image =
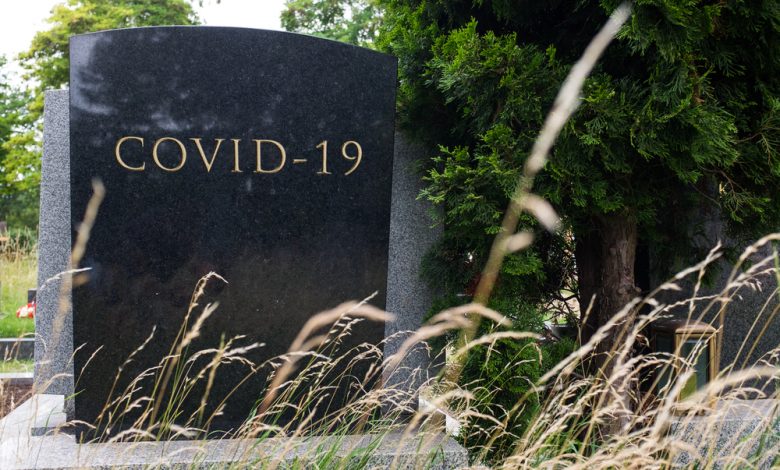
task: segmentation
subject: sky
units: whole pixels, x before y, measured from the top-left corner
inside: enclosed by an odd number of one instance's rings
[[[18,54],[28,48],[35,33],[48,27],[46,21],[53,6],[58,3],[62,3],[66,0],[0,0],[0,54],[12,62]],[[222,0],[218,3],[214,0],[203,0],[203,7],[195,7],[204,24],[214,26],[234,26],[281,30],[280,16],[285,0]],[[8,67],[13,81],[18,81],[20,70],[16,63],[10,63]]]

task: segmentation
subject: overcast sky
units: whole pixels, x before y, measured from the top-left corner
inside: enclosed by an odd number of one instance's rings
[[[35,33],[48,27],[45,21],[54,5],[66,0],[2,0],[0,18],[0,55],[5,55],[10,62],[21,52],[27,49]],[[223,0],[219,3],[214,0],[203,0],[204,6],[196,9],[204,24],[215,26],[236,26],[269,29],[281,29],[279,17],[285,0]],[[18,68],[13,63],[9,69],[14,73],[18,73]]]

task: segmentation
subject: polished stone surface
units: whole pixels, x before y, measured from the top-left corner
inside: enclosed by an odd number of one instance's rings
[[[69,116],[69,90],[52,90],[45,93],[44,113],[43,154],[41,168],[40,210],[39,219],[37,291],[35,325],[36,329],[35,344],[35,388],[38,393],[59,394],[70,397],[74,392],[73,365],[71,359],[73,352],[73,335],[72,312],[70,306],[70,278],[64,274],[68,269],[71,252],[70,169]],[[69,399],[68,406],[69,412],[71,403]]]
[[[218,346],[222,338],[245,335],[236,345],[260,342],[266,345],[249,356],[257,363],[286,352],[298,331],[311,315],[347,300],[360,300],[378,291],[370,303],[384,308],[387,277],[394,120],[396,59],[369,50],[295,34],[235,28],[162,27],[101,32],[71,38],[70,107],[72,226],[75,233],[92,193],[91,180],[100,179],[107,190],[80,266],[91,268],[87,278],[73,289],[74,345],[85,345],[75,355],[75,368],[81,375],[77,385],[76,418],[92,423],[103,406],[119,366],[155,330],[153,338],[124,370],[117,391],[168,352],[179,330],[198,278],[215,271],[228,282],[212,279],[193,316],[210,302],[220,302],[216,312],[207,320],[189,351]],[[267,366],[229,397],[218,426],[230,427],[245,419],[263,387]],[[223,365],[210,396],[223,398],[248,374],[245,364]],[[362,322],[343,348],[365,342],[378,343],[383,337],[383,324]],[[190,411],[200,403],[197,389],[189,403]],[[82,372],[91,355],[100,348],[96,356]]]
[[[385,324],[386,341],[384,351],[387,358],[397,353],[405,340],[422,326],[423,320],[431,307],[436,294],[422,278],[421,263],[423,258],[441,236],[441,226],[434,226],[431,211],[437,210],[429,202],[418,198],[424,184],[418,163],[431,155],[430,151],[401,132],[396,132],[390,234],[390,259],[387,292],[387,310],[395,315],[395,320]],[[398,391],[392,397],[390,407],[395,408],[399,402],[415,409],[419,388],[435,375],[436,370],[432,365],[434,359],[429,347],[423,343],[413,348],[395,368],[384,370],[386,387]]]
[[[711,276],[695,291],[698,272],[690,273],[685,279],[674,281],[679,289],[665,291],[656,296],[656,300],[670,306],[669,313],[678,318],[691,318],[709,323],[719,329],[722,336],[719,361],[720,370],[738,370],[759,365],[779,365],[777,348],[780,343],[780,317],[776,313],[780,306],[776,292],[778,285],[771,244],[766,244],[756,248],[737,272],[734,280],[730,281],[736,260],[723,256],[711,263],[706,270]],[[719,244],[739,256],[755,242],[734,235],[727,226],[726,217],[716,204],[704,203],[684,219],[692,244],[700,251],[707,252]],[[744,385],[761,389],[770,394],[777,388],[777,381],[762,379],[751,381]],[[668,280],[653,272],[650,283],[657,287]],[[712,296],[729,297],[728,303],[712,303]],[[700,297],[692,311],[687,300],[695,296]],[[663,258],[657,255],[656,262],[663,262]],[[759,393],[752,398],[762,398]]]
[[[0,358],[6,359],[34,359],[34,354],[35,338],[29,337],[27,338],[0,338]]]
[[[747,468],[768,469],[777,467],[777,457],[780,453],[780,420],[778,420],[778,407],[780,403],[775,399],[742,400],[733,399],[718,402],[716,407],[704,415],[672,417],[667,439],[675,443],[680,452],[673,456],[672,465],[676,468],[711,468],[716,469]]]

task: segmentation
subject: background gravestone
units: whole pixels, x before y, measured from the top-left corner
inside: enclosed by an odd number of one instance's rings
[[[35,327],[35,362],[34,377],[36,393],[60,394],[70,397],[73,393],[73,365],[70,359],[73,353],[72,332],[72,317],[70,307],[70,278],[61,274],[68,269],[71,247],[69,166],[70,162],[68,96],[68,90],[47,91],[44,103],[44,139],[41,172],[40,213],[38,246],[38,266]]]
[[[200,305],[219,301],[219,308],[206,323],[193,350],[218,345],[223,338],[246,334],[245,342],[260,341],[266,346],[250,357],[258,362],[285,352],[307,318],[348,299],[362,299],[378,291],[371,303],[384,308],[387,278],[394,121],[396,61],[393,57],[340,43],[292,34],[248,29],[169,27],[108,31],[71,38],[70,117],[72,227],[75,232],[92,193],[91,180],[100,178],[107,191],[80,266],[92,268],[85,280],[73,283],[73,344],[85,346],[74,356],[77,375],[76,418],[91,423],[102,409],[119,366],[156,329],[154,339],[126,366],[116,391],[167,354],[185,315],[197,279],[213,270],[228,281],[212,280]],[[228,428],[246,418],[266,378],[262,373],[247,381],[229,400],[217,427]],[[220,368],[221,378],[210,395],[222,398],[246,375],[246,368],[238,365]],[[385,334],[383,324],[362,322],[344,346],[380,342]]]
[[[422,324],[437,294],[422,278],[422,259],[440,238],[442,229],[440,225],[434,226],[431,212],[441,210],[418,197],[425,184],[418,163],[431,156],[431,150],[400,131],[395,137],[392,201],[392,214],[390,228],[390,259],[387,292],[387,310],[396,316],[395,320],[385,325],[386,341],[384,351],[386,358],[396,354],[405,340],[411,336]],[[440,357],[424,343],[418,345],[406,354],[396,369],[384,371],[385,387],[398,393],[388,405],[388,409],[395,409],[399,402],[411,408],[416,408],[417,393],[423,385],[437,374]]]
[[[734,371],[764,363],[777,364],[780,341],[780,317],[776,314],[780,308],[777,295],[778,281],[775,272],[765,269],[775,267],[771,260],[747,283],[725,291],[730,298],[724,309],[718,301],[710,308],[711,299],[698,301],[692,315],[689,309],[689,303],[683,302],[693,296],[698,272],[676,282],[680,287],[680,291],[664,291],[655,298],[668,305],[680,304],[670,309],[669,313],[678,318],[691,318],[712,324],[716,328],[720,327],[720,312],[723,320],[722,337],[719,361],[721,370],[734,364]],[[729,230],[726,217],[717,205],[704,202],[700,207],[680,218],[685,225],[691,245],[701,254],[701,259],[720,242],[723,249],[730,251],[730,255],[725,254],[706,268],[708,274],[696,295],[702,297],[721,295],[729,284],[734,264],[743,251],[754,242]],[[657,247],[650,246],[650,283],[653,288],[672,278],[668,266],[670,262],[663,257]],[[752,264],[765,261],[772,256],[772,246],[766,245],[749,257],[737,275],[744,273]],[[774,382],[761,380],[750,383],[769,392],[775,386]],[[717,199],[716,187],[710,186],[708,190],[713,200]]]

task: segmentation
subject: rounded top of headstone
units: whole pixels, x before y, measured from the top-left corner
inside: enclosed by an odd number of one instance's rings
[[[74,35],[70,37],[71,42],[83,39],[92,40],[102,37],[133,35],[140,35],[158,39],[162,37],[171,36],[183,40],[190,38],[201,38],[212,36],[217,39],[231,37],[238,42],[233,43],[234,49],[242,46],[244,41],[268,41],[269,43],[280,42],[287,46],[296,45],[300,47],[333,47],[361,51],[370,55],[383,56],[389,59],[398,61],[393,55],[367,48],[346,43],[331,39],[293,32],[243,27],[196,25],[167,25],[163,26],[148,26],[105,30]]]

